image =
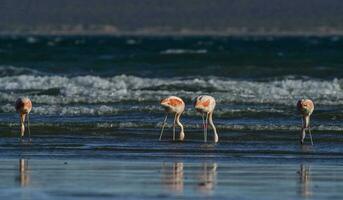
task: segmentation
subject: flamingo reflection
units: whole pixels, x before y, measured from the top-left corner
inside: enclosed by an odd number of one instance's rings
[[[217,164],[215,163],[209,164],[204,162],[202,171],[199,177],[198,189],[202,192],[207,193],[211,193],[214,189],[217,181],[216,176],[217,178]]]
[[[21,187],[25,187],[29,185],[30,179],[28,172],[27,174],[28,166],[28,160],[26,159],[21,158],[20,160],[19,158],[19,170],[18,181]]]
[[[162,184],[168,188],[166,189],[168,189],[175,192],[182,193],[184,188],[184,172],[183,170],[184,166],[183,162],[177,162],[173,163],[172,167],[168,166],[165,164],[163,164],[162,171]]]
[[[300,170],[298,171],[299,177],[299,194],[303,197],[308,197],[312,196],[311,185],[310,167],[306,165],[302,164],[300,166]]]

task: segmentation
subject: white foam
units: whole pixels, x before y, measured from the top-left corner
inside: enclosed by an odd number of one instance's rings
[[[181,96],[188,102],[196,96],[202,94],[209,94],[214,96],[218,103],[238,103],[275,104],[288,106],[294,105],[297,100],[301,98],[309,98],[313,99],[316,105],[320,104],[325,105],[343,105],[342,79],[322,80],[317,80],[311,79],[307,80],[287,78],[280,80],[273,80],[265,82],[251,81],[212,77],[208,78],[144,78],[133,76],[122,75],[107,78],[95,76],[77,76],[73,77],[59,76],[35,75],[16,75],[0,77],[0,102],[2,102],[1,110],[5,112],[12,111],[11,106],[18,96],[29,96],[34,104],[42,104],[42,109],[36,112],[45,113],[44,109],[51,109],[49,113],[55,110],[54,106],[63,106],[76,103],[75,108],[70,107],[65,111],[58,109],[59,112],[66,113],[89,113],[93,114],[117,112],[109,107],[95,108],[98,110],[93,110],[86,106],[83,109],[81,104],[97,104],[112,103],[124,101],[155,101],[157,108],[160,99],[166,96],[173,95]],[[53,89],[60,93],[50,95],[44,91]],[[223,112],[235,112],[235,110],[223,110]],[[275,109],[276,112],[282,112],[282,110]],[[142,107],[138,103],[137,107]]]
[[[166,49],[168,50],[164,50],[159,53],[162,54],[206,54],[207,52],[207,50],[205,49],[199,49],[195,50],[189,49]]]
[[[134,39],[128,39],[127,41],[126,39],[126,44],[130,45],[134,45],[138,43],[138,41]]]
[[[38,42],[38,39],[35,37],[29,36],[31,37],[27,37],[26,40],[27,43],[33,44]]]

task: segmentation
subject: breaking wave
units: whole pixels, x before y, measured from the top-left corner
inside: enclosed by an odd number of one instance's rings
[[[215,122],[218,130],[251,131],[297,131],[301,122],[295,111],[294,104],[300,98],[312,98],[318,108],[313,129],[319,131],[332,131],[343,132],[343,127],[336,121],[343,118],[343,114],[340,110],[343,106],[342,79],[325,80],[304,78],[286,77],[270,80],[261,81],[257,80],[245,80],[217,77],[200,77],[148,78],[126,75],[125,74],[111,77],[89,76],[73,76],[51,75],[23,68],[6,67],[5,75],[0,75],[0,126],[17,126],[17,118],[14,114],[15,110],[13,104],[18,96],[29,96],[33,103],[33,126],[43,127],[56,126],[75,128],[116,129],[126,128],[154,130],[160,128],[163,115],[163,110],[158,103],[161,98],[171,95],[183,97],[187,105],[182,120],[188,130],[201,129],[201,116],[193,110],[192,101],[195,96],[202,94],[209,94],[214,96],[218,102],[215,113]],[[328,110],[321,112],[323,108]],[[169,122],[168,127],[172,127]]]
[[[343,83],[341,79],[325,80],[311,80],[293,79],[285,78],[281,80],[272,80],[263,82],[255,81],[228,79],[215,77],[179,78],[145,78],[133,76],[123,75],[107,78],[95,76],[77,76],[73,77],[61,76],[33,75],[15,75],[0,77],[0,102],[7,103],[12,103],[19,96],[25,95],[31,97],[35,103],[52,105],[59,104],[86,103],[86,104],[107,103],[126,101],[157,101],[162,98],[169,95],[177,95],[182,97],[189,101],[197,95],[202,94],[210,94],[216,97],[218,102],[231,103],[266,103],[284,105],[294,104],[296,100],[307,97],[313,99],[316,104],[329,105],[342,105],[343,101],[343,96],[342,87]]]

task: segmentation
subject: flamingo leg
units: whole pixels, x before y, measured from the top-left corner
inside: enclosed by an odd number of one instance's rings
[[[205,144],[207,142],[207,138],[208,126],[208,118],[209,114],[207,112],[205,122]]]
[[[308,129],[310,137],[311,143],[312,147],[313,145],[313,141],[311,133],[310,121],[309,119]]]
[[[312,134],[311,136],[311,131],[310,126],[308,129],[310,137],[311,143],[311,145],[315,145],[313,143]]]
[[[205,122],[204,112],[202,115],[203,128],[204,138],[204,142],[206,142],[205,128],[206,127]]]
[[[302,121],[302,128],[300,138],[300,143],[303,144],[304,142],[304,140],[306,136],[306,131],[305,133],[306,127],[305,120],[303,116]]]
[[[304,140],[306,136],[306,131],[305,130],[307,129],[302,128],[301,139],[300,143],[301,142],[302,145],[304,142]]]
[[[168,115],[167,113],[163,122],[160,135],[159,140],[160,141],[161,141],[163,132],[165,127]]]
[[[20,114],[20,129],[21,127],[20,132],[20,142],[24,141],[23,140],[23,138],[25,130],[25,123],[24,125],[25,119],[25,114]]]
[[[27,125],[29,140],[30,143],[31,141],[31,137],[30,131],[30,127],[29,123],[30,125],[29,120],[29,112],[27,115]]]
[[[176,127],[176,121],[177,115],[176,113],[174,117],[173,128],[173,141],[175,141],[175,133],[176,129],[175,131]]]

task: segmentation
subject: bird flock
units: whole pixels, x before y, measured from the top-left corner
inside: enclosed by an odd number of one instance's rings
[[[183,141],[185,139],[185,135],[184,128],[180,120],[180,118],[185,109],[185,105],[184,101],[180,98],[175,96],[170,96],[161,100],[160,105],[164,108],[166,113],[161,129],[159,140],[161,141],[167,120],[169,114],[174,114],[173,127],[173,141],[177,140],[176,139],[176,125],[178,125],[180,129],[179,137],[179,141]],[[220,140],[215,126],[213,122],[213,115],[216,104],[215,98],[211,96],[207,95],[201,95],[195,98],[194,105],[195,110],[200,113],[202,117],[204,140],[205,144],[207,142],[208,124],[210,125],[213,131],[213,140],[215,144]],[[304,140],[306,136],[306,129],[309,133],[312,146],[313,143],[310,126],[310,117],[314,110],[314,103],[309,99],[302,99],[297,102],[297,109],[302,117],[302,124],[300,138],[300,143],[304,145]],[[29,123],[29,115],[32,108],[32,103],[30,99],[26,97],[18,98],[15,104],[15,108],[20,117],[20,142],[22,142],[24,137],[25,129],[25,119],[27,124],[29,142],[31,142],[31,139]]]

